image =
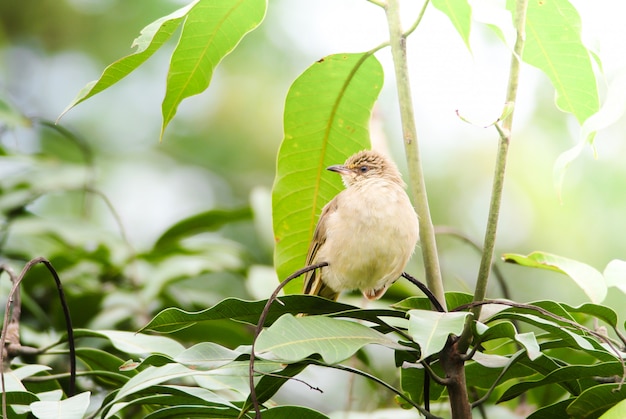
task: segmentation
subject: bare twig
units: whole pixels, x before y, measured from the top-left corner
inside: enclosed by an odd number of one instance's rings
[[[3,324],[4,326],[0,338],[0,346],[3,350],[0,353],[0,372],[2,384],[2,409],[4,417],[6,417],[6,395],[4,379],[4,349],[7,339],[8,317],[14,305],[14,300],[18,294],[20,285],[25,276],[32,267],[40,263],[44,265],[54,278],[59,294],[60,301],[64,314],[68,339],[70,362],[70,379],[68,393],[70,397],[74,395],[75,391],[76,371],[76,358],[73,331],[69,310],[58,274],[50,262],[42,256],[31,260],[26,264],[19,275],[15,280],[7,299]]]
[[[418,287],[427,297],[433,305],[437,311],[442,312],[446,312],[446,310],[441,304],[435,296],[428,288],[427,286],[409,274],[403,271],[402,276]]]

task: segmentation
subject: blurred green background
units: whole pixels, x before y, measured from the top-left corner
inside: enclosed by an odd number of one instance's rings
[[[251,191],[271,189],[276,152],[282,137],[281,115],[284,98],[292,80],[315,60],[330,53],[368,49],[386,39],[384,12],[364,1],[270,1],[267,19],[221,64],[207,92],[185,101],[159,144],[160,109],[168,58],[174,42],[119,84],[74,109],[61,120],[62,125],[84,137],[94,154],[97,184],[119,213],[133,246],[143,250],[174,221],[200,211],[248,204]],[[580,260],[602,270],[610,260],[626,258],[626,209],[625,118],[598,133],[596,140],[598,159],[588,147],[568,170],[560,199],[551,175],[556,157],[579,141],[579,129],[571,117],[554,108],[553,90],[544,76],[526,65],[521,80],[520,105],[517,111],[497,247],[499,253],[541,250]],[[481,128],[498,117],[507,80],[508,49],[485,25],[474,24],[471,55],[443,15],[431,7],[409,44],[418,128],[435,224],[455,227],[480,243],[484,229],[497,135],[495,130]],[[84,84],[98,77],[104,66],[129,53],[129,46],[144,25],[186,3],[178,1],[69,0],[65,1],[5,0],[0,5],[0,95],[26,116],[54,120]],[[596,23],[600,18],[611,19],[609,6],[596,11],[577,3],[583,19],[586,39],[603,60],[604,72],[600,88],[604,98],[612,82],[624,75],[624,56],[613,49],[622,29]],[[563,277],[513,267],[504,268],[516,299],[523,301],[556,297],[571,303],[581,303],[585,297]],[[49,129],[22,127],[2,133],[3,146],[20,153],[46,153],[67,161],[80,160],[75,148]],[[388,51],[379,54],[388,78],[375,115],[374,141],[385,140],[402,167],[404,163]],[[439,240],[447,289],[471,290],[479,257],[457,240],[443,236]],[[47,196],[36,201],[29,209],[47,216],[69,219],[79,213],[80,205],[64,196]],[[94,221],[112,229],[116,227],[107,209],[96,204]],[[271,264],[271,251],[266,242],[256,256],[260,264]],[[418,8],[406,2],[407,22],[414,18]],[[455,115],[456,110],[476,125],[466,124]],[[412,271],[420,273],[418,256]]]

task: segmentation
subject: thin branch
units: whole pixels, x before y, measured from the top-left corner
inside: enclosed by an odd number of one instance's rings
[[[508,150],[511,138],[511,133],[518,86],[521,62],[525,41],[525,29],[527,5],[528,0],[517,0],[516,11],[514,17],[517,36],[510,63],[509,77],[505,103],[510,107],[510,111],[503,120],[501,127],[498,123],[494,124],[500,135],[500,139],[497,154],[486,230],[484,240],[483,251],[475,288],[474,301],[481,301],[485,299],[489,275],[491,271],[502,196]],[[464,353],[469,346],[472,334],[470,320],[468,319],[459,344],[460,352]],[[472,311],[474,320],[480,318],[481,305],[477,305]]]
[[[2,332],[0,339],[0,376],[2,395],[2,412],[3,418],[7,418],[7,406],[5,381],[4,370],[4,362],[5,346],[6,332],[8,320],[9,311],[8,307],[9,305],[7,302],[7,307],[5,310]],[[17,280],[15,273],[11,267],[7,265],[3,264],[0,267],[0,273],[5,271],[8,275],[14,287]],[[8,298],[9,302],[11,297]]]
[[[270,308],[272,303],[276,300],[279,293],[290,281],[308,272],[328,265],[327,261],[308,266],[297,271],[280,283],[267,301],[260,316],[254,333],[250,356],[249,371],[249,378],[250,396],[255,412],[255,419],[261,419],[261,414],[254,383],[254,379],[255,347],[258,336],[262,330]]]
[[[73,331],[70,315],[60,279],[56,271],[50,262],[42,256],[31,260],[25,265],[20,274],[15,281],[11,290],[8,296],[6,305],[2,332],[0,336],[0,348],[4,349],[7,337],[7,332],[8,316],[13,306],[15,296],[18,292],[21,282],[32,267],[40,263],[44,265],[54,278],[59,294],[59,298],[65,318],[66,328],[68,339],[70,362],[70,379],[68,393],[70,397],[74,395],[75,391],[76,371],[76,358]],[[2,377],[2,408],[4,417],[6,417],[6,393],[4,385],[4,350],[0,354],[0,373]]]
[[[401,276],[405,278],[418,287],[427,297],[433,305],[437,311],[442,312],[446,312],[446,309],[440,304],[438,300],[435,296],[428,288],[428,287],[418,280],[407,273],[403,272]]]
[[[442,307],[446,307],[442,280],[433,225],[431,218],[424,178],[417,140],[417,133],[408,70],[406,48],[406,36],[402,31],[400,19],[399,0],[389,0],[386,9],[386,13],[390,36],[390,42],[396,78],[398,96],[406,156],[409,172],[411,191],[414,198],[414,203],[419,220],[420,228],[420,239],[425,269],[426,280],[428,287],[436,297]],[[416,23],[417,25],[421,21],[421,16]]]

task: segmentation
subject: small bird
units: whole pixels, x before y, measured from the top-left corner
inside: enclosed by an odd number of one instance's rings
[[[414,251],[419,235],[418,218],[405,190],[406,186],[396,165],[388,158],[376,151],[364,150],[349,157],[343,165],[329,166],[327,170],[339,173],[346,188],[337,195],[323,208],[312,239],[306,261],[306,266],[327,261],[328,266],[306,273],[303,294],[317,295],[333,300],[337,299],[341,291],[359,289],[368,300],[378,300],[400,276]]]

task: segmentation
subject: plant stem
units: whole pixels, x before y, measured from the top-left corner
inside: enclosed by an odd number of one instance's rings
[[[506,107],[511,109],[501,122],[496,122],[495,126],[498,131],[500,138],[496,160],[488,218],[483,247],[483,251],[474,295],[474,303],[485,300],[487,286],[492,264],[501,202],[508,150],[510,144],[514,110],[517,94],[521,61],[525,40],[525,28],[527,4],[528,0],[517,0],[514,21],[516,33],[516,40],[511,59],[508,85],[506,96]],[[466,351],[469,346],[471,329],[467,323],[459,347],[460,351]],[[479,318],[482,305],[478,305],[472,310],[474,320]]]
[[[445,300],[433,224],[431,218],[417,140],[417,136],[408,71],[406,48],[406,36],[402,30],[400,19],[399,0],[389,0],[387,3],[386,12],[390,36],[390,43],[395,71],[404,142],[410,180],[410,186],[419,220],[420,232],[420,239],[425,268],[426,284],[445,309]]]

